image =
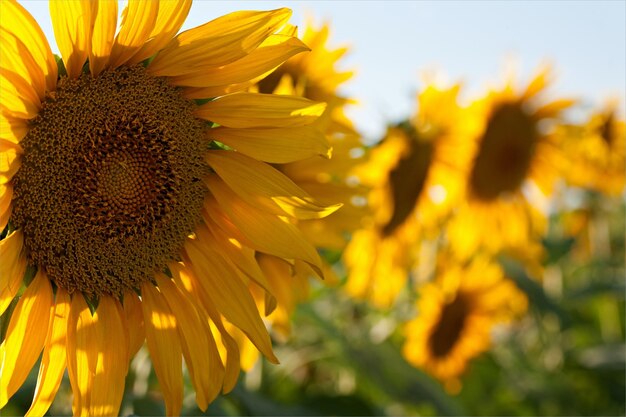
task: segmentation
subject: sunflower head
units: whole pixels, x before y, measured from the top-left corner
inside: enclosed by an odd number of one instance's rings
[[[483,257],[478,257],[469,264],[463,265],[448,261],[442,263],[434,282],[424,285],[420,291],[417,306],[417,317],[407,323],[404,329],[406,340],[403,350],[405,358],[413,365],[424,369],[443,382],[450,392],[457,392],[461,386],[459,378],[465,371],[469,361],[490,348],[491,332],[495,325],[506,323],[526,311],[527,302],[525,297],[514,284],[505,278],[501,269]]]
[[[536,180],[541,187],[547,182],[535,177],[543,173],[537,173],[537,164],[551,155],[545,155],[552,139],[548,133],[550,128],[546,123],[554,124],[563,110],[571,105],[574,101],[562,99],[541,104],[540,96],[550,78],[550,72],[546,69],[539,72],[536,76],[522,92],[517,93],[511,80],[503,90],[491,92],[485,99],[475,102],[472,110],[476,112],[476,118],[483,121],[483,125],[476,128],[476,150],[470,167],[467,185],[470,197],[480,201],[489,202],[504,196],[509,196],[520,192],[526,180]],[[555,181],[553,176],[547,180]]]
[[[458,139],[465,137],[459,133],[468,129],[468,122],[458,100],[460,84],[445,89],[429,83],[426,88],[417,96],[418,110],[410,119],[389,128],[384,139],[372,149],[366,162],[355,169],[355,173],[371,191],[368,197],[368,204],[373,212],[368,225],[361,231],[354,235],[345,255],[346,264],[350,270],[347,291],[356,296],[370,298],[380,305],[387,306],[392,302],[403,287],[409,270],[413,266],[421,239],[436,233],[458,197],[462,181],[459,156],[467,146]]]
[[[473,103],[468,110],[474,120],[478,121],[468,131],[467,141],[474,147],[467,155],[463,164],[466,177],[464,184],[464,200],[456,210],[447,230],[453,249],[458,257],[467,259],[478,250],[486,250],[493,253],[503,250],[518,251],[540,236],[546,226],[545,215],[542,210],[548,196],[565,168],[566,156],[555,131],[563,110],[572,105],[573,101],[568,99],[546,101],[541,94],[549,82],[550,72],[546,69],[539,72],[526,87],[519,91],[511,80],[503,89],[489,93],[486,97]]]
[[[85,73],[75,79],[61,78],[55,92],[43,101],[41,111],[30,123],[30,130],[19,143],[24,152],[19,170],[13,178],[12,227],[23,231],[29,264],[45,267],[49,278],[70,292],[78,291],[90,295],[120,295],[152,277],[154,270],[164,268],[168,260],[173,259],[198,222],[206,189],[200,180],[210,172],[202,157],[209,147],[204,137],[204,123],[192,114],[196,107],[163,79],[151,77],[141,65],[103,72],[97,78]]]
[[[489,115],[485,130],[480,140],[480,151],[477,155],[469,177],[470,187],[475,198],[488,201],[492,200],[505,193],[512,193],[519,190],[528,173],[537,142],[539,133],[536,120],[524,110],[523,103],[511,101],[495,105]]]
[[[454,172],[459,164],[458,158],[459,150],[465,147],[458,141],[459,133],[466,129],[467,123],[458,101],[459,85],[448,88],[439,88],[431,83],[417,96],[418,110],[410,119],[389,128],[385,137],[372,151],[368,162],[358,169],[357,174],[363,182],[373,188],[371,203],[377,211],[376,222],[383,236],[391,235],[406,222],[409,223],[416,216],[422,219],[423,224],[430,223],[435,212],[445,207],[444,201],[451,201],[460,179]],[[444,190],[445,196],[436,196],[437,190]],[[456,148],[456,152],[449,151]]]
[[[603,108],[593,112],[588,118],[587,122],[581,125],[565,125],[560,127],[558,134],[562,144],[570,157],[569,166],[565,173],[566,181],[575,186],[582,187],[611,195],[619,195],[623,190],[626,183],[626,124],[620,113],[617,101],[609,101]]]
[[[179,415],[183,398],[182,361],[184,357],[199,407],[204,410],[219,393],[233,389],[240,370],[240,335],[273,362],[278,362],[249,287],[256,286],[266,295],[268,314],[276,300],[255,256],[258,251],[292,264],[300,261],[319,273],[322,267],[319,255],[297,227],[297,220],[322,218],[339,208],[319,201],[266,161],[269,149],[289,137],[293,160],[306,159],[313,151],[327,154],[330,148],[313,126],[327,105],[301,97],[254,93],[246,91],[289,57],[310,49],[291,33],[290,9],[236,12],[176,35],[190,10],[191,1],[130,1],[117,31],[117,1],[51,1],[50,9],[55,35],[62,58],[57,62],[38,24],[15,0],[4,0],[0,16],[1,76],[0,138],[0,313],[11,317],[1,350],[0,409],[16,392],[43,351],[34,400],[28,415],[43,415],[51,405],[66,368],[74,396],[72,410],[77,415],[117,415],[129,362],[145,341],[161,385],[168,415]]]

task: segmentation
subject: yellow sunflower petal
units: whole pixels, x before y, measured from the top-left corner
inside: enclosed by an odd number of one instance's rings
[[[23,148],[18,144],[14,142],[6,140],[7,139],[0,139],[0,152],[10,151],[14,151],[18,154],[23,154]]]
[[[228,374],[225,373],[224,367],[211,327],[210,319],[213,319],[204,306],[211,304],[208,297],[204,295],[203,291],[194,280],[190,270],[180,263],[171,263],[169,267],[177,287],[186,292],[188,298],[194,300],[203,327],[203,331],[206,335],[209,343],[207,352],[209,359],[211,372],[209,373],[210,383],[215,387],[223,387],[226,389],[225,383],[229,383]],[[239,361],[237,361],[237,368],[239,368]]]
[[[182,381],[182,351],[176,318],[172,312],[161,292],[150,283],[145,283],[141,285],[142,305],[147,344],[153,364],[165,401],[167,416],[178,416],[182,407],[183,388]]]
[[[9,182],[17,171],[21,165],[21,156],[18,152],[18,148],[14,148],[0,152],[0,184],[5,184]]]
[[[240,360],[240,352],[239,347],[235,339],[230,334],[225,327],[218,312],[214,308],[208,313],[219,332],[222,343],[226,350],[226,360],[222,394],[226,394],[233,390],[238,380],[241,369]]]
[[[223,393],[229,392],[233,389],[237,382],[240,371],[240,362],[239,349],[237,343],[227,331],[223,325],[221,317],[216,308],[211,301],[209,295],[205,292],[205,288],[200,284],[190,268],[182,266],[172,268],[174,278],[181,288],[189,288],[195,295],[198,305],[202,311],[208,315],[218,330],[221,336],[222,343],[226,349],[226,359],[225,368],[222,369],[223,375]]]
[[[97,339],[98,335],[95,327],[95,320],[81,293],[75,293],[72,298],[67,330],[67,346],[66,344],[68,374],[73,394],[72,412],[76,416],[85,416],[89,414],[91,399],[91,391],[93,384],[93,377],[96,371],[98,355]]]
[[[47,88],[50,92],[55,90],[57,79],[57,65],[49,45],[43,32],[33,17],[20,5],[14,0],[6,0],[2,2],[2,13],[0,13],[0,26],[12,34],[25,45],[39,68],[43,71]]]
[[[125,319],[120,302],[109,296],[102,296],[94,315],[94,323],[96,339],[97,365],[93,376],[90,397],[89,416],[114,416],[118,414],[124,391],[125,379],[128,369],[129,360],[128,353],[128,341],[125,331]]]
[[[314,102],[302,97],[290,96],[282,96],[267,94],[245,93],[236,93],[218,98],[199,107],[195,113],[199,117],[227,127],[236,128],[283,127],[295,127],[308,125],[314,122],[325,110],[327,104]]]
[[[91,48],[91,34],[92,30],[91,3],[89,0],[52,0],[49,4],[52,23],[56,41],[64,62],[68,76],[72,78],[76,78],[81,74],[83,66],[87,59]]]
[[[214,250],[222,253],[230,259],[245,276],[251,280],[265,291],[265,316],[269,315],[275,307],[276,301],[268,281],[256,260],[256,253],[253,249],[246,245],[242,245],[239,241],[225,234],[210,216],[204,217],[206,227],[197,228],[196,233],[202,240],[203,244],[208,246]]]
[[[173,77],[169,80],[173,85],[197,87],[210,87],[243,83],[266,74],[279,66],[289,58],[301,52],[308,51],[308,47],[297,38],[281,35],[274,35],[268,38],[269,44],[261,46],[243,58],[227,65],[215,68],[205,69],[179,76]]]
[[[13,194],[12,184],[0,184],[0,230],[4,230],[8,222],[8,218],[11,212],[11,201]]]
[[[149,72],[157,76],[174,76],[186,74],[210,68],[223,66],[242,58],[254,50],[270,35],[287,22],[292,13],[289,9],[284,8],[276,10],[258,12],[252,11],[241,11],[228,14],[198,27],[185,31],[172,40],[155,58],[148,67]]]
[[[109,64],[111,68],[115,68],[127,62],[145,43],[149,38],[156,24],[160,1],[129,0],[126,8],[123,13],[123,18],[120,30],[115,40],[111,51]]]
[[[189,12],[191,5],[191,0],[172,1],[166,0],[160,0],[156,22],[150,34],[149,39],[132,57],[129,61],[129,64],[136,64],[152,56],[170,42],[173,37],[181,27],[185,20]]]
[[[550,81],[551,75],[551,69],[549,66],[545,66],[543,69],[539,70],[535,78],[531,81],[522,95],[522,100],[527,100],[535,96],[539,93],[546,88]]]
[[[288,277],[293,279],[294,271],[293,266],[284,260],[274,256],[263,254],[258,254],[258,264],[272,282],[283,280]],[[295,302],[296,298],[294,289],[292,285],[275,285],[275,291],[276,295],[281,301],[280,308],[291,312],[295,306]]]
[[[181,91],[184,98],[191,99],[204,99],[212,97],[222,96],[228,94],[245,91],[255,84],[256,81],[252,80],[251,81],[244,83],[228,85],[223,85],[211,87],[186,87]]]
[[[19,143],[23,137],[27,134],[29,129],[27,120],[22,119],[13,117],[7,114],[0,112],[0,138],[8,141],[14,143]]]
[[[174,84],[186,87],[183,92],[184,96],[191,99],[221,96],[227,94],[246,90],[270,74],[289,58],[299,53],[310,50],[301,40],[290,36],[276,34],[266,39],[260,47],[241,59],[227,65],[215,68],[202,69],[184,75],[173,77],[169,80]]]
[[[0,67],[0,110],[8,117],[12,116],[16,118],[27,119],[32,119],[38,114],[41,104],[40,100],[30,83],[15,73]]]
[[[210,294],[210,298],[219,311],[228,320],[244,331],[255,345],[270,361],[277,363],[278,361],[273,353],[270,339],[247,287],[241,277],[241,273],[232,263],[229,259],[201,244],[198,240],[188,240],[185,247],[198,280],[199,284],[203,286],[206,293]]]
[[[265,290],[269,301],[274,302],[274,298],[271,292],[270,285],[258,264],[255,257],[255,251],[249,247],[243,245],[239,242],[226,235],[215,223],[212,218],[208,218],[207,227],[209,234],[205,240],[207,244],[219,245],[219,247],[235,264],[242,272]],[[265,315],[271,314],[266,305]]]
[[[225,233],[226,235],[245,246],[252,247],[255,245],[248,239],[242,231],[237,228],[237,227],[226,214],[213,196],[210,196],[205,199],[205,204],[202,211],[202,215],[204,222],[208,225],[214,225]]]
[[[41,353],[47,334],[50,315],[53,310],[53,294],[50,282],[45,274],[40,270],[17,303],[8,326],[5,339],[2,344],[4,353],[1,366],[3,376],[0,380],[0,408],[4,407],[10,398],[19,388],[25,380]]]
[[[105,68],[111,52],[117,26],[118,2],[109,0],[96,0],[91,3],[92,9],[93,31],[91,41],[91,47],[89,50],[89,62],[91,74],[95,77]]]
[[[538,119],[549,118],[558,116],[560,112],[570,107],[576,103],[576,100],[572,99],[560,99],[548,103],[544,105],[537,109],[534,113],[534,117]]]
[[[4,211],[0,211],[0,229],[4,229],[8,223],[8,221],[11,215],[12,210],[10,206]]]
[[[20,229],[13,232],[0,242],[0,316],[4,313],[6,309],[14,298],[19,290],[22,283],[27,264],[26,258],[23,252],[23,235]]]
[[[279,215],[286,215],[300,219],[322,218],[340,208],[341,204],[326,206],[319,204],[308,194],[286,176],[272,166],[236,152],[214,151],[209,151],[206,157],[207,162],[230,188],[249,204],[256,207],[262,207],[272,213]]]
[[[315,270],[321,274],[321,261],[316,250],[304,237],[296,226],[283,220],[275,215],[264,212],[248,204],[233,193],[225,183],[213,175],[207,182],[210,190],[228,217],[254,246],[254,249],[288,259],[300,259],[310,264]]]
[[[49,408],[59,388],[66,366],[66,335],[70,306],[70,296],[63,288],[57,288],[55,304],[52,313],[49,326],[38,376],[37,383],[32,404],[26,414],[26,416],[43,416]]]
[[[210,360],[209,355],[210,350],[206,330],[201,322],[199,315],[192,299],[185,296],[170,279],[158,273],[155,278],[158,286],[176,318],[185,362],[189,371],[193,385],[196,391],[196,401],[199,408],[204,411],[221,390],[222,381],[211,381],[211,377],[218,371],[210,367],[216,362]]]
[[[124,295],[123,306],[128,329],[129,345],[129,360],[136,354],[143,344],[145,340],[145,335],[141,302],[137,294],[131,291],[127,291]]]
[[[12,33],[0,26],[0,43],[1,47],[0,54],[0,65],[7,70],[15,73],[28,82],[37,94],[40,100],[44,98],[46,83],[43,71],[37,64],[24,43]]]
[[[305,159],[314,156],[330,157],[331,147],[326,136],[320,130],[313,126],[304,126],[292,128],[238,129],[219,127],[209,131],[208,136],[213,139],[225,144],[241,153],[261,161],[272,163],[287,163]]]

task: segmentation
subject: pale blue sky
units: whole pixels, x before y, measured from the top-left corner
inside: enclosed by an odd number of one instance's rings
[[[286,6],[294,9],[293,23],[303,25],[306,15],[312,15],[317,23],[325,19],[332,23],[331,45],[350,45],[352,50],[341,63],[341,68],[357,70],[355,77],[344,86],[343,91],[362,102],[349,113],[363,134],[371,140],[376,139],[383,131],[386,122],[407,116],[414,109],[414,93],[421,87],[419,75],[425,69],[438,69],[449,80],[463,79],[469,96],[481,93],[486,85],[502,79],[507,59],[517,61],[520,74],[526,79],[540,63],[547,61],[552,63],[558,77],[552,91],[557,94],[583,98],[588,105],[601,104],[607,96],[619,96],[623,107],[626,92],[626,1],[618,1],[335,1],[205,1],[196,1],[183,29],[196,26],[230,11],[248,9],[268,9]],[[23,3],[41,25],[49,40],[53,39],[47,3],[43,1],[31,1]]]

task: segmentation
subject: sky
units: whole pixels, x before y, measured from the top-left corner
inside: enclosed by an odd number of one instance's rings
[[[600,106],[608,97],[619,97],[623,112],[626,95],[626,1],[418,1],[220,1],[199,0],[194,3],[183,30],[199,25],[229,12],[239,10],[259,10],[289,7],[294,11],[292,23],[302,27],[310,16],[317,25],[326,21],[331,24],[330,47],[349,46],[349,53],[339,62],[339,68],[357,72],[342,88],[340,92],[360,102],[347,111],[367,141],[375,141],[383,134],[386,124],[408,117],[415,109],[415,93],[424,87],[420,77],[425,71],[436,71],[441,78],[450,82],[462,81],[467,99],[480,96],[488,86],[501,85],[506,69],[512,66],[520,76],[520,82],[527,81],[541,64],[548,63],[554,68],[555,78],[550,94],[581,99],[583,107]],[[22,2],[40,24],[51,43],[53,51],[57,52],[46,1]]]

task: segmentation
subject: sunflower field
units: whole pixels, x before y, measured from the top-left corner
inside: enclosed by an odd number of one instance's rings
[[[538,66],[529,76],[513,71],[492,75],[491,86],[469,94],[473,79],[445,82],[431,71],[416,79],[412,111],[381,126],[380,138],[362,129],[351,115],[361,99],[344,91],[360,70],[344,65],[352,47],[333,37],[333,24],[312,19],[296,27],[289,6],[267,10],[242,10],[205,19],[203,24],[183,31],[192,0],[49,0],[50,33],[19,0],[0,1],[0,416],[152,416],[169,415],[266,416],[617,416],[626,414],[626,152],[625,91],[618,91],[599,104],[584,96],[563,96],[554,92],[558,62]]]

